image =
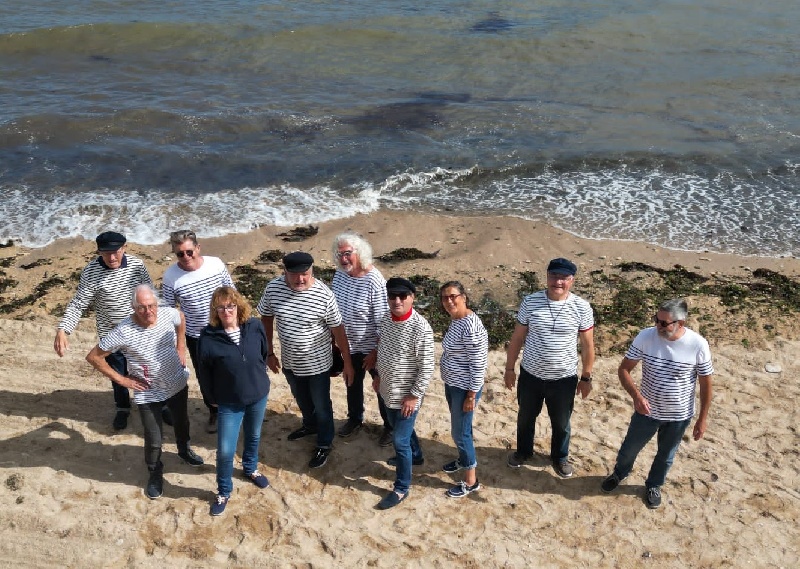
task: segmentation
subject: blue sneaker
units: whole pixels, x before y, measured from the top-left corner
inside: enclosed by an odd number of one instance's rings
[[[210,514],[213,516],[217,516],[221,515],[224,511],[226,507],[229,497],[217,495],[215,499],[212,503],[210,507]]]
[[[446,473],[452,474],[457,472],[464,468],[457,459],[442,466],[442,470]]]
[[[378,503],[377,508],[381,510],[384,510],[392,508],[396,506],[406,499],[408,493],[403,494],[402,496],[397,494],[395,491],[392,491],[388,494]]]
[[[256,486],[262,489],[266,488],[270,485],[269,481],[267,477],[256,470],[249,474],[245,474],[245,477],[252,481]]]
[[[446,492],[446,496],[452,498],[460,498],[464,497],[473,492],[478,491],[481,487],[480,483],[477,479],[475,484],[471,486],[467,485],[466,482],[462,481],[457,485],[451,488]]]

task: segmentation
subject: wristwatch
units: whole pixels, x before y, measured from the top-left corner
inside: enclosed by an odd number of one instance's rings
[[[583,376],[583,374],[580,378],[580,381],[591,383],[592,379],[591,375],[587,376]]]

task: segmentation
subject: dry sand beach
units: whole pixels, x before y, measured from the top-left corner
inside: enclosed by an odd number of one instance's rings
[[[558,480],[543,453],[532,465],[514,471],[504,464],[515,437],[516,395],[502,386],[503,352],[491,352],[486,388],[474,422],[482,491],[458,501],[443,495],[454,479],[439,469],[455,457],[442,385],[437,372],[417,421],[426,463],[415,469],[409,499],[386,513],[373,508],[390,487],[395,473],[384,462],[393,452],[376,444],[379,420],[374,395],[367,395],[367,428],[351,439],[338,438],[327,466],[311,472],[307,467],[312,441],[287,442],[286,435],[299,424],[299,412],[282,375],[274,376],[261,447],[261,468],[273,485],[263,492],[238,477],[226,514],[212,519],[207,508],[215,493],[214,461],[216,438],[203,431],[205,412],[195,378],[190,379],[190,411],[194,448],[208,464],[195,470],[177,460],[172,432],[166,431],[164,497],[151,502],[141,492],[147,477],[142,455],[141,423],[135,411],[128,429],[116,435],[111,426],[113,400],[107,380],[92,370],[83,358],[96,341],[92,317],[84,318],[65,358],[59,359],[51,347],[58,316],[75,289],[74,273],[93,257],[94,243],[67,239],[33,251],[15,245],[0,250],[1,277],[15,281],[0,297],[5,313],[0,322],[0,566],[17,567],[333,567],[346,566],[409,567],[797,567],[800,563],[800,468],[796,403],[800,397],[800,343],[796,311],[768,303],[734,312],[714,295],[690,297],[690,328],[707,328],[715,365],[715,391],[706,438],[698,442],[685,438],[664,488],[662,509],[649,511],[640,499],[653,445],[641,455],[633,473],[614,495],[603,495],[598,486],[611,468],[633,408],[615,376],[620,353],[636,330],[622,326],[600,328],[594,390],[588,399],[576,401],[571,452],[576,477]],[[580,268],[573,291],[599,303],[615,289],[588,291],[584,285],[592,272],[613,274],[621,261],[638,262],[666,269],[678,264],[712,281],[722,275],[732,281],[752,279],[756,269],[768,269],[798,282],[800,261],[672,251],[637,243],[584,240],[545,225],[512,218],[462,218],[381,211],[321,225],[318,234],[301,243],[287,243],[275,234],[292,228],[262,227],[248,234],[206,240],[197,227],[204,253],[221,257],[234,267],[253,263],[263,250],[310,251],[322,267],[329,266],[331,237],[347,227],[365,234],[379,255],[405,246],[439,254],[432,259],[377,264],[385,276],[424,274],[440,279],[460,278],[475,299],[488,292],[508,307],[516,306],[519,271],[543,272],[547,260],[560,255],[574,259]],[[143,258],[157,283],[170,262],[168,246],[147,247],[131,244],[129,251]],[[334,379],[332,393],[338,425],[346,419],[345,389]],[[549,422],[544,414],[537,423],[536,452],[549,450]],[[59,275],[65,283],[36,292],[37,285]]]

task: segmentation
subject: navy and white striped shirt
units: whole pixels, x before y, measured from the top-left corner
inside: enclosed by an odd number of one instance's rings
[[[588,302],[576,295],[570,293],[565,301],[552,301],[547,298],[546,291],[542,290],[529,295],[524,298],[517,315],[517,323],[528,327],[521,364],[529,374],[544,380],[554,380],[576,375],[578,362],[577,343],[578,332],[590,330],[594,325],[592,308]]]
[[[440,362],[441,377],[446,385],[477,393],[484,384],[484,378],[488,363],[488,334],[479,316],[473,312],[466,316],[452,321],[442,340],[443,351]]]
[[[163,278],[162,293],[163,302],[168,306],[175,307],[179,306],[185,315],[186,323],[186,335],[193,338],[199,338],[201,331],[209,322],[211,300],[214,291],[221,286],[234,286],[232,279],[224,264],[219,258],[210,256],[203,256],[203,264],[197,269],[193,271],[185,271],[177,264],[171,265],[166,271]]]
[[[403,321],[392,321],[391,313],[387,313],[379,323],[379,340],[376,365],[380,379],[379,391],[387,407],[393,409],[401,409],[404,396],[412,395],[418,398],[416,410],[420,407],[434,371],[434,341],[431,327],[425,318],[413,309],[411,316]]]
[[[88,264],[81,273],[78,289],[66,308],[65,313],[58,327],[68,334],[72,333],[78,325],[82,313],[94,302],[97,332],[100,339],[104,338],[119,322],[132,313],[131,300],[134,288],[141,284],[152,284],[151,278],[143,262],[133,255],[124,254],[120,267],[113,269],[108,268],[99,256]]]
[[[150,388],[144,391],[132,391],[135,404],[142,404],[165,401],[177,393],[186,386],[189,372],[181,363],[177,352],[176,341],[176,328],[181,322],[180,312],[174,308],[159,306],[156,324],[149,328],[144,328],[137,324],[132,316],[125,318],[99,342],[100,349],[111,352],[121,351],[127,360],[128,375],[142,380],[149,384]]]
[[[708,343],[702,336],[687,328],[679,339],[670,341],[659,336],[655,327],[650,327],[641,331],[636,337],[625,355],[628,359],[642,362],[641,394],[649,402],[651,418],[664,421],[679,421],[690,419],[694,414],[695,386],[698,375],[709,376],[713,374],[712,359]]]
[[[333,278],[331,287],[336,299],[343,321],[352,354],[367,354],[375,348],[378,340],[377,327],[379,321],[388,311],[388,304],[385,279],[378,269],[374,267],[362,277],[353,277],[341,270],[337,270]]]
[[[330,329],[342,324],[342,318],[332,291],[320,279],[315,279],[313,284],[308,290],[298,291],[293,290],[286,284],[284,276],[279,276],[268,283],[256,309],[262,316],[273,317],[280,342],[282,367],[290,370],[296,375],[303,376],[316,375],[328,371],[333,364]]]

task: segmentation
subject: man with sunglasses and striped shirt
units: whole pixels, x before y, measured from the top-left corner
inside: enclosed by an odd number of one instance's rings
[[[712,359],[708,343],[702,336],[685,326],[688,313],[687,302],[681,298],[662,302],[654,318],[655,326],[644,329],[636,337],[626,353],[618,370],[619,381],[633,400],[634,412],[625,438],[618,453],[614,470],[601,484],[602,492],[611,493],[629,475],[639,453],[652,437],[657,435],[657,451],[645,483],[644,501],[649,509],[659,508],[662,502],[660,489],[673,462],[676,451],[694,414],[696,383],[700,386],[700,410],[693,429],[693,440],[700,440],[705,434],[712,395]],[[642,361],[641,385],[638,389],[630,373]]]
[[[202,255],[195,232],[189,230],[180,230],[170,233],[170,243],[173,252],[177,257],[177,262],[168,268],[163,276],[162,295],[163,301],[169,307],[180,307],[186,318],[186,343],[195,372],[199,376],[198,368],[197,347],[201,331],[209,323],[210,303],[214,291],[221,286],[230,286],[235,288],[231,277],[223,261],[216,257]],[[201,388],[204,403],[210,412],[206,428],[207,433],[215,433],[217,429],[217,410]]]

